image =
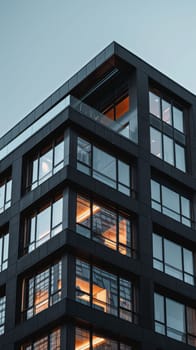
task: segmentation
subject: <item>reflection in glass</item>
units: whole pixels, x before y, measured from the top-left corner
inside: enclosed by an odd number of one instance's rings
[[[168,124],[172,125],[172,121],[171,108],[171,104],[164,100],[162,100],[162,120]]]
[[[115,275],[94,266],[91,266],[87,263],[77,259],[76,262],[76,295],[75,293],[76,300],[84,304],[89,305],[98,310],[117,316],[126,320],[132,322],[133,307],[132,300],[132,282],[119,278]]]
[[[102,336],[99,336],[93,333],[93,335],[89,330],[78,328],[77,326],[75,333],[75,350],[88,350],[92,349],[101,350],[131,350],[132,348],[131,346],[124,344]]]
[[[173,140],[169,137],[165,135],[163,135],[163,140],[164,156],[164,161],[168,162],[169,164],[174,165],[174,149]]]
[[[173,300],[167,298],[166,301],[166,305],[167,325],[167,335],[172,338],[180,341],[185,342],[185,334],[186,330],[185,325],[185,309],[184,305],[177,302]]]
[[[161,133],[157,130],[151,127],[150,129],[150,133],[151,149],[151,153],[157,157],[162,159],[162,137]]]
[[[49,350],[47,349],[54,350],[60,350],[60,329],[58,329],[51,332],[52,333],[45,335],[47,336],[42,337],[37,340],[33,342],[30,342],[22,346],[21,346],[20,350]]]
[[[103,151],[96,147],[93,147],[93,177],[107,184],[112,187],[116,188],[116,159],[107,153]]]
[[[132,256],[132,240],[131,223],[129,218],[122,214],[101,205],[82,196],[78,195],[77,198],[76,230],[80,234],[88,238],[90,238],[112,249],[117,250],[122,254]]]
[[[194,285],[194,257],[193,252],[185,248],[154,233],[153,234],[153,267],[183,281],[189,284]]]
[[[1,213],[5,210],[11,206],[11,199],[12,185],[12,181],[11,179],[7,179],[0,183],[0,213]]]
[[[30,189],[32,190],[45,181],[54,174],[62,168],[64,164],[64,141],[60,137],[56,142],[56,143],[51,144],[47,147],[41,151],[41,154],[36,155],[35,159],[30,163],[29,172],[30,172],[30,176],[28,187],[30,184]]]
[[[177,144],[175,144],[175,149],[176,163],[176,167],[184,172],[186,171],[185,160],[185,151],[184,147],[181,146]]]
[[[54,202],[43,208],[42,207],[40,211],[29,218],[26,218],[25,231],[25,240],[24,245],[25,251],[28,246],[28,252],[32,251],[37,247],[41,245],[52,237],[54,236],[62,230],[62,226],[63,204],[63,200],[61,196],[60,198],[55,200]]]
[[[8,267],[8,257],[9,241],[9,233],[3,233],[0,237],[0,272],[4,270]]]
[[[173,118],[174,128],[180,131],[180,132],[184,132],[183,121],[183,111],[175,107],[173,107]]]
[[[43,271],[28,279],[24,280],[24,287],[23,289],[24,293],[23,298],[22,313],[26,320],[41,312],[48,308],[48,307],[53,305],[61,299],[61,261],[60,263],[55,264],[49,268],[44,270]]]
[[[152,208],[159,211],[168,216],[180,222],[189,227],[191,227],[191,215],[190,200],[186,198],[171,190],[165,186],[161,185],[155,181],[151,179],[151,192]]]
[[[116,189],[126,195],[130,196],[131,176],[129,164],[126,163],[120,160],[88,142],[82,138],[78,137],[77,148],[77,169],[88,175],[92,176],[96,179],[106,184],[111,187]]]
[[[159,118],[160,118],[160,97],[151,92],[149,92],[149,101],[150,113],[154,115]]]

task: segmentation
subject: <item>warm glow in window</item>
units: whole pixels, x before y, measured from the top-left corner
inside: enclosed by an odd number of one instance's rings
[[[119,101],[119,100],[114,102],[110,107],[103,112],[104,116],[105,115],[112,120],[114,120],[118,119],[123,116],[123,115],[129,111],[130,107],[130,100],[129,96],[127,96],[125,97]]]

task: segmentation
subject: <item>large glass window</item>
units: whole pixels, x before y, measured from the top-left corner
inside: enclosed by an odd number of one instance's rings
[[[164,122],[170,125],[182,133],[184,132],[184,131],[183,110],[179,108],[176,106],[174,101],[164,99],[155,92],[151,91],[149,93],[149,108],[150,113],[160,119]]]
[[[113,120],[117,120],[118,119],[128,112],[129,112],[130,108],[130,99],[128,95],[126,95],[114,101],[108,108],[103,111],[103,114],[107,116],[109,118]]]
[[[133,225],[131,221],[129,216],[122,212],[116,211],[111,209],[85,197],[78,194],[77,199],[76,229],[76,231],[80,234],[88,238],[90,238],[114,250],[118,250],[122,254],[133,257],[135,256],[134,238],[134,234]]]
[[[4,230],[0,230],[0,272],[4,270],[8,267],[8,259],[9,241],[9,232],[8,234],[7,230],[2,229]]]
[[[34,341],[31,341],[25,344],[20,347],[20,350],[60,350],[60,329],[57,329],[42,337]]]
[[[24,229],[24,252],[30,252],[42,244],[62,231],[62,227],[63,205],[63,200],[62,196],[58,196],[54,200],[38,210],[31,215],[25,218]]]
[[[105,350],[109,349],[114,350],[133,350],[132,346],[113,340],[107,337],[98,335],[93,333],[88,330],[79,328],[77,326],[75,334],[75,350],[94,350],[92,349],[100,350]]]
[[[175,142],[172,138],[164,134],[156,129],[152,127],[151,126],[150,131],[151,153],[157,157],[174,166],[184,172],[185,172],[186,168],[185,159],[185,148],[179,144]]]
[[[118,159],[110,154],[95,146],[91,144],[87,141],[79,137],[78,136],[77,149],[77,169],[93,177],[109,186],[114,188],[127,195],[130,196],[131,192],[131,173],[130,166],[126,163]]]
[[[11,206],[11,202],[12,186],[12,179],[10,177],[6,177],[6,178],[0,180],[0,214],[5,211],[5,210]]]
[[[191,215],[190,200],[177,193],[165,186],[164,186],[153,180],[151,180],[151,198],[152,208],[159,211],[175,220],[180,222],[187,226],[191,227]]]
[[[28,170],[27,185],[27,190],[32,190],[45,181],[50,177],[63,168],[64,164],[64,142],[63,137],[59,137],[51,143],[49,144],[34,156],[29,162]]]
[[[110,273],[104,270],[77,259],[76,262],[76,299],[77,301],[97,309],[98,310],[108,313],[126,320],[130,322],[136,322],[135,308],[134,301],[134,292],[132,282]]]
[[[195,324],[196,316],[196,310],[181,303],[169,298],[167,298],[159,294],[155,293],[154,298],[154,304],[155,332],[160,333],[179,341],[186,343],[193,346],[196,346],[196,322]]]
[[[61,262],[59,262],[45,269],[30,277],[23,280],[23,284],[22,289],[23,293],[22,298],[22,319],[29,319],[53,305],[58,302],[61,298],[61,284],[62,286],[61,279],[62,279],[61,272]]]
[[[153,232],[153,267],[165,273],[192,285],[195,285],[194,276],[194,255],[192,251],[185,248]]]

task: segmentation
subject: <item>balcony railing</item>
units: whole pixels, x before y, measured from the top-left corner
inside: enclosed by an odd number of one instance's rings
[[[118,133],[136,143],[137,143],[137,113],[128,113],[117,121],[113,121],[95,109],[82,102],[73,96],[69,95],[62,100],[52,108],[44,114],[37,120],[28,127],[21,132],[9,142],[5,145],[0,148],[0,160],[4,158],[29,138],[32,136],[49,122],[53,119],[61,112],[69,106],[91,119]]]

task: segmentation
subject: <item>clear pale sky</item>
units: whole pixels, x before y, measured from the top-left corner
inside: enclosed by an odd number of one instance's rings
[[[0,0],[0,137],[60,86],[106,46],[114,40],[158,69],[194,93],[196,92],[196,0]]]

